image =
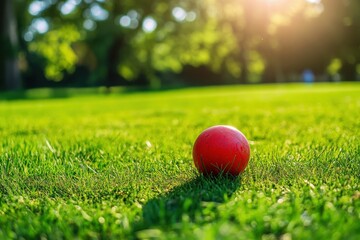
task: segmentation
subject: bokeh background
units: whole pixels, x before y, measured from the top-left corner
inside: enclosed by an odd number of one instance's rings
[[[339,81],[356,81],[360,79],[360,0],[240,0],[159,0],[155,1],[141,0],[2,0],[0,4],[0,90],[10,90],[49,87],[139,86],[153,88],[201,85],[252,83]]]

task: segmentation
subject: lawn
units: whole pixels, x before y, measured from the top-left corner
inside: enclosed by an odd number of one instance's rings
[[[257,86],[236,86],[195,88],[154,92],[115,93],[108,95],[90,93],[78,95],[71,93],[47,99],[40,98],[0,100],[0,239],[152,239],[328,239],[360,239],[360,83],[355,83],[306,85],[296,84]],[[242,131],[250,141],[251,159],[244,173],[238,178],[206,178],[197,173],[192,160],[192,146],[197,136],[206,128],[218,124],[233,125]],[[33,89],[27,95],[36,96]]]

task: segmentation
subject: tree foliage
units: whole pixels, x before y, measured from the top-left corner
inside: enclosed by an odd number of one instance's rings
[[[77,56],[74,50],[71,46],[73,43],[80,40],[80,34],[74,26],[70,25],[65,25],[60,28],[53,30],[49,31],[46,35],[44,35],[40,41],[35,41],[30,43],[29,48],[30,51],[37,53],[45,58],[47,63],[45,69],[45,76],[50,79],[57,81],[62,80],[64,71],[70,72],[74,71],[77,60]]]
[[[220,78],[225,82],[270,82],[291,80],[293,75],[299,75],[304,69],[310,69],[318,75],[334,76],[340,73],[346,79],[355,79],[360,70],[360,46],[360,2],[355,0],[312,0],[277,1],[269,0],[202,0],[198,1],[182,0],[136,1],[126,0],[120,1],[97,0],[14,0],[18,39],[16,55],[24,56],[20,60],[23,73],[35,73],[28,67],[34,65],[44,69],[42,74],[49,80],[59,81],[75,74],[82,69],[90,74],[80,74],[88,84],[105,85],[149,84],[153,87],[160,87],[164,72],[180,76],[190,69],[204,69]],[[5,60],[15,56],[2,50],[1,60],[3,69]],[[37,81],[34,74],[27,74],[27,81]],[[3,17],[1,26],[7,26],[9,18]],[[35,56],[41,57],[42,61],[35,60]],[[3,30],[1,34],[3,40],[6,34]]]

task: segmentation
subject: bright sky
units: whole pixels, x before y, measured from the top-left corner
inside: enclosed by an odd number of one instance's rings
[[[320,4],[321,2],[321,0],[303,0],[309,3],[316,4]],[[275,3],[279,1],[280,0],[264,0],[267,1],[269,3]]]
[[[305,0],[310,3],[319,4],[321,1],[322,0]]]

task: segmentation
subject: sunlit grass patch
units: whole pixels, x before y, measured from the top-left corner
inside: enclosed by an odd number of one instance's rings
[[[315,239],[358,239],[360,231],[360,179],[360,146],[359,142],[360,116],[360,84],[334,84],[247,86],[184,89],[160,92],[120,93],[101,95],[91,92],[80,97],[71,94],[64,98],[0,101],[0,239],[23,238],[108,238],[112,239],[129,238],[249,239],[254,238]],[[199,133],[206,128],[218,124],[234,125],[242,131],[250,141],[251,159],[245,172],[238,178],[206,178],[197,173],[192,161],[192,145]]]

